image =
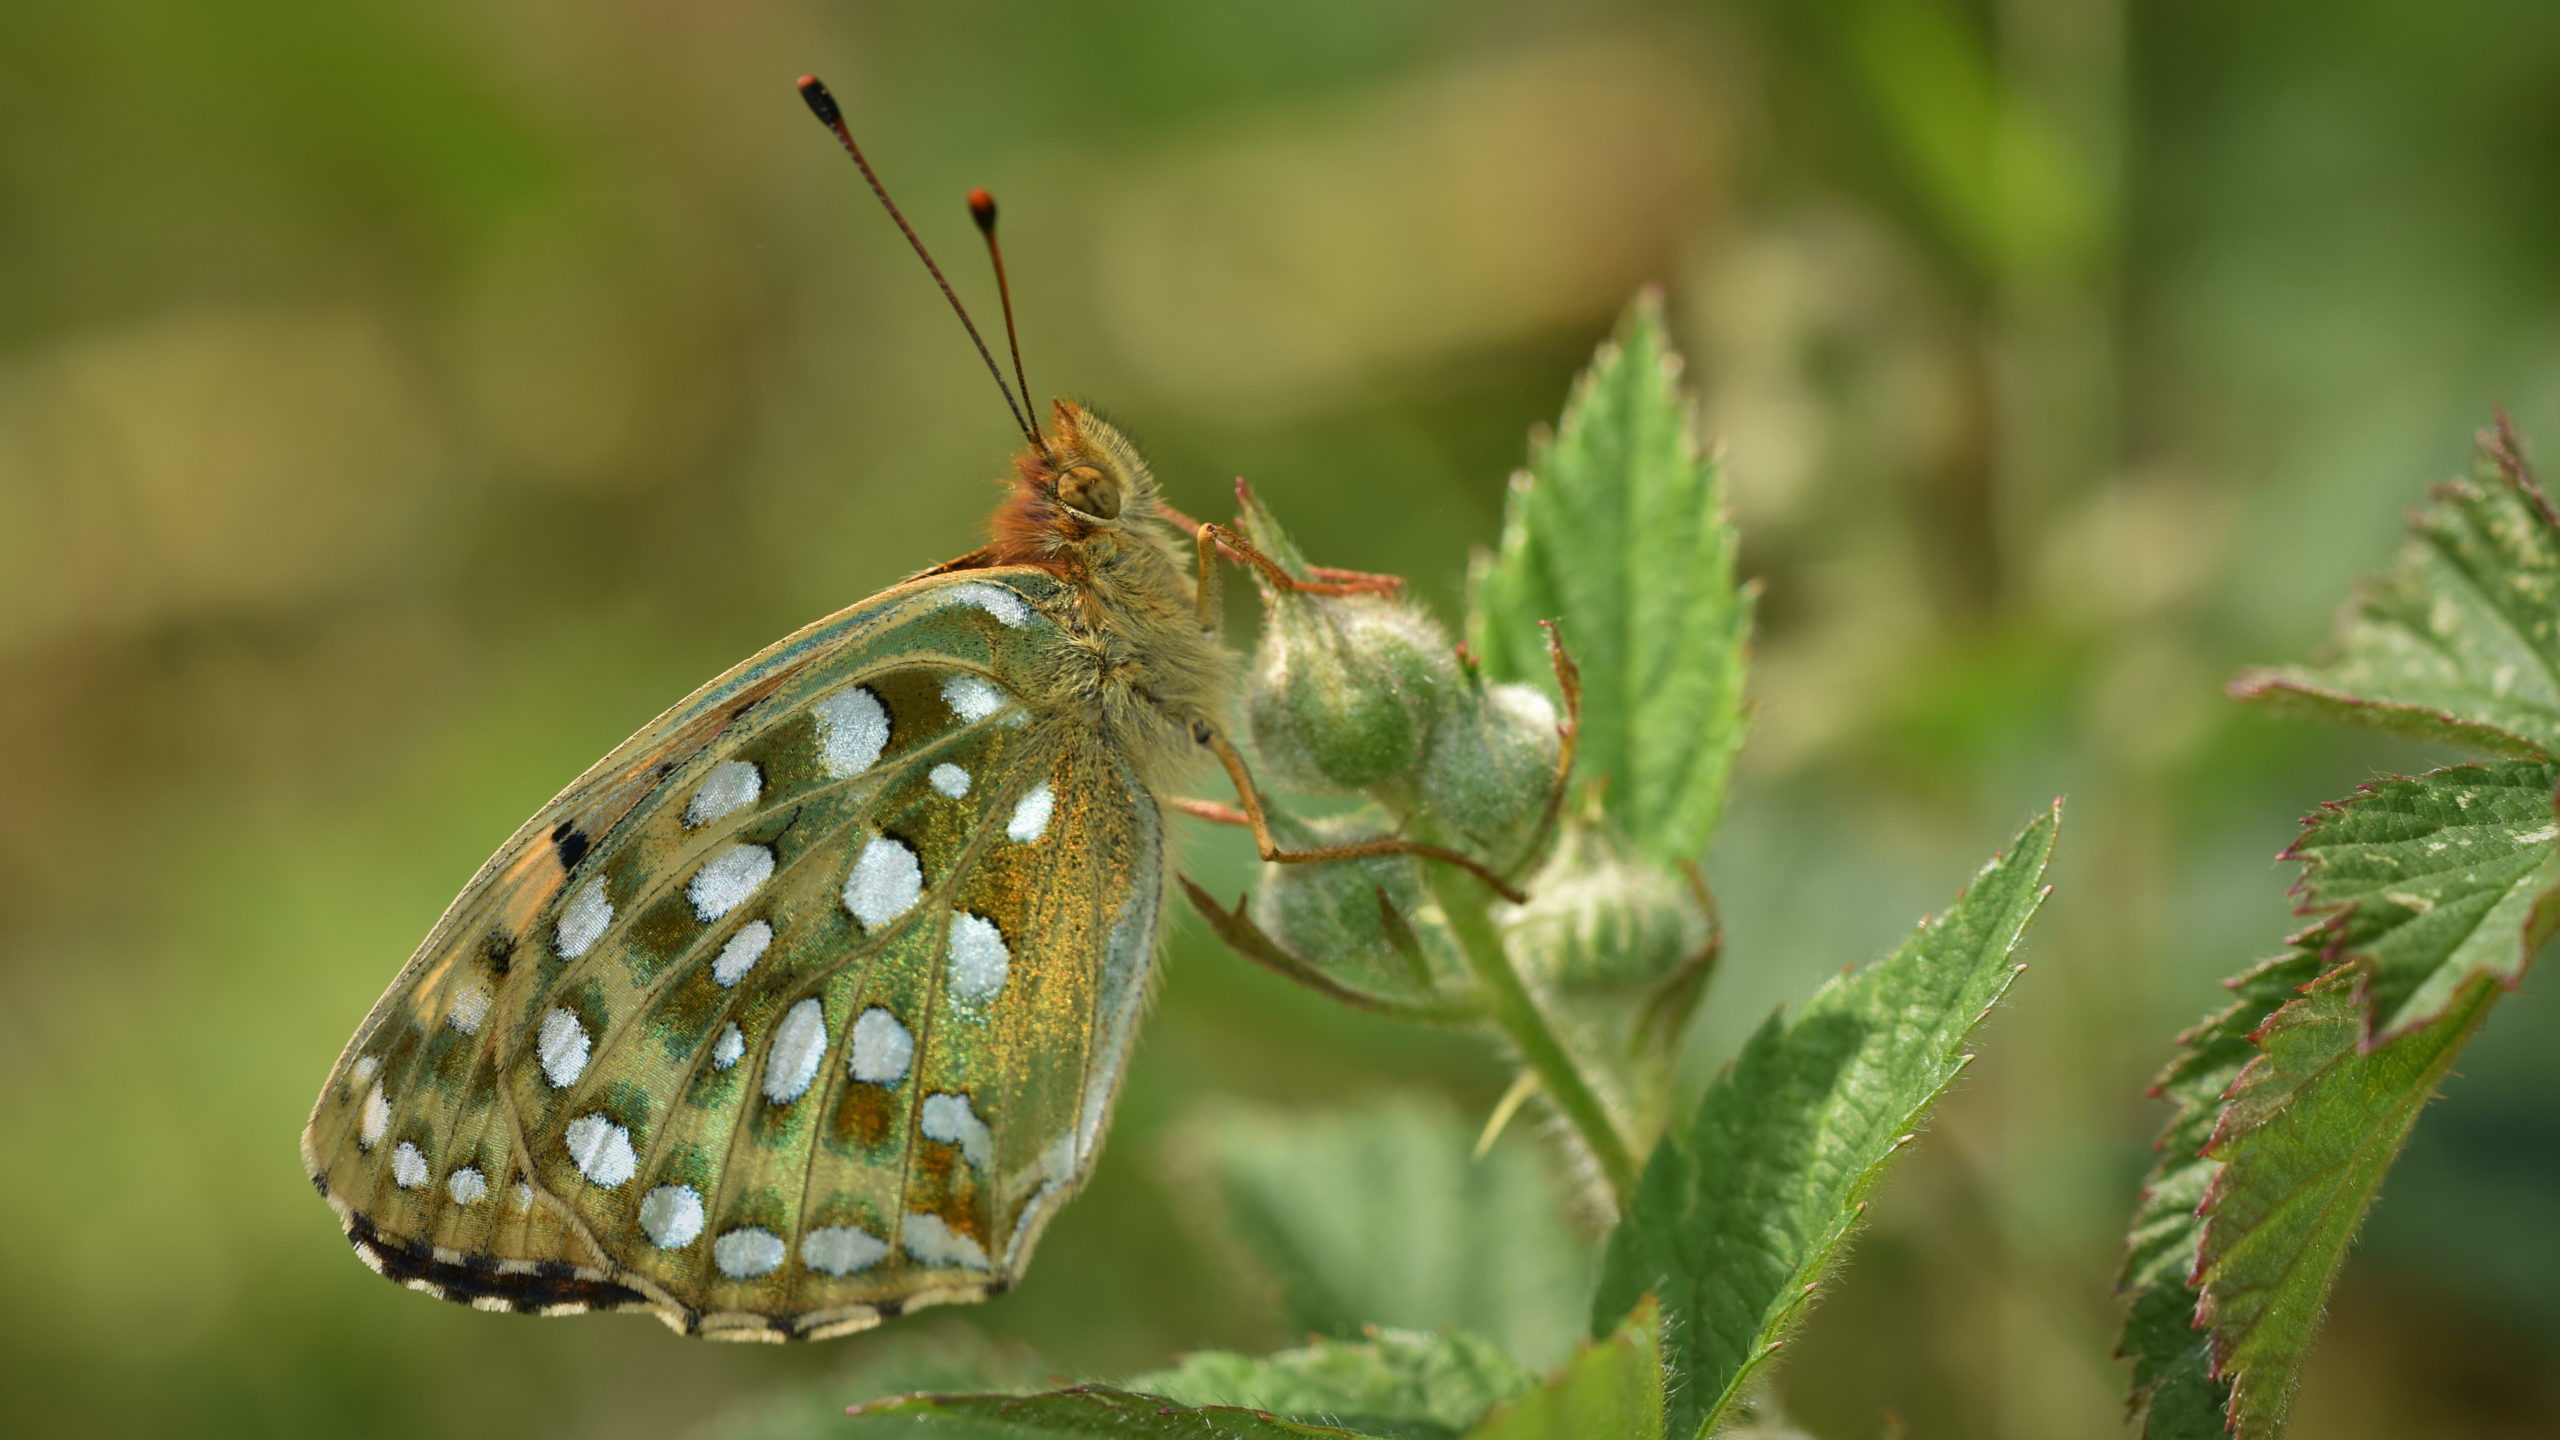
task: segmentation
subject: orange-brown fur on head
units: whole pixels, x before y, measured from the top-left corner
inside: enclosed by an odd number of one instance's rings
[[[1157,538],[1164,533],[1152,474],[1134,446],[1112,426],[1073,402],[1059,399],[1053,406],[1053,431],[1045,447],[1027,445],[1015,456],[1016,485],[993,519],[988,564],[1031,564],[1068,573],[1079,546],[1100,534],[1117,531]],[[1089,499],[1089,488],[1080,481],[1098,471],[1108,478],[1107,504],[1097,513],[1072,502]]]
[[[1237,660],[1197,619],[1191,543],[1164,516],[1153,476],[1135,446],[1113,426],[1073,402],[1060,400],[1053,407],[1053,431],[1045,448],[1028,446],[1016,457],[1016,488],[992,518],[993,543],[971,560],[988,566],[1031,565],[1050,571],[1075,587],[1084,621],[1068,661],[1044,679],[1051,702],[1083,712],[1159,794],[1177,788],[1198,762],[1193,721],[1225,729]]]

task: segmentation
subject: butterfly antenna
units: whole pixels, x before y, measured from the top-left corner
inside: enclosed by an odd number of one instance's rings
[[[996,233],[997,211],[994,197],[985,189],[972,189],[968,198],[970,211],[985,241],[996,277],[1018,389],[1027,406],[1031,400],[1021,358],[1017,330],[1010,300],[1009,285]],[[1036,409],[1032,417],[1035,441],[1039,440]]]
[[[798,90],[814,115],[826,125],[858,166],[869,185],[938,284],[972,340],[1000,390],[1020,430],[1046,453],[1046,444],[1026,418],[1024,410],[958,296],[919,237],[906,220],[856,143],[834,98],[823,83],[814,76],[802,76],[798,82]]]

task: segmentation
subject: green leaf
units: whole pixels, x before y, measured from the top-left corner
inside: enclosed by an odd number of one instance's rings
[[[1359,1432],[1291,1421],[1248,1409],[1225,1407],[1183,1407],[1160,1397],[1100,1386],[1084,1386],[1030,1395],[988,1394],[907,1396],[860,1406],[853,1413],[861,1418],[910,1417],[930,1424],[930,1435],[965,1433],[945,1426],[966,1425],[970,1434],[1007,1437],[1114,1436],[1144,1437],[1148,1440],[1298,1440],[1302,1437],[1357,1437]]]
[[[2232,684],[2233,694],[2299,713],[2360,723],[2513,755],[2560,754],[2560,516],[2525,469],[2509,436],[2484,436],[2474,478],[2439,487],[2429,508],[2411,518],[2413,537],[2393,571],[2366,586],[2343,618],[2331,657],[2324,664],[2247,672]]]
[[[1550,667],[1537,621],[1555,619],[1581,671],[1584,703],[1576,765],[1585,776],[1605,776],[1607,812],[1649,859],[1672,861],[1697,856],[1711,836],[1744,732],[1743,694],[1754,591],[1734,585],[1736,535],[1727,518],[1720,470],[1699,449],[1689,403],[1679,387],[1680,359],[1669,349],[1658,293],[1645,292],[1578,382],[1553,439],[1533,439],[1528,469],[1514,483],[1498,553],[1473,573],[1468,636],[1487,673],[1499,680],[1546,682]]]
[[[2359,1011],[2364,1032],[2390,1040],[2444,1019],[2449,1006],[2471,1006],[2491,980],[2511,987],[2553,926],[2549,898],[2560,879],[2551,796],[2560,768],[2541,761],[2459,766],[2415,779],[2388,778],[2314,815],[2290,855],[2305,861],[2306,910],[2329,916],[2291,951],[2232,982],[2240,997],[2229,1009],[2181,1039],[2186,1048],[2154,1090],[2178,1103],[2132,1229],[2122,1288],[2133,1298],[2122,1349],[2135,1363],[2134,1402],[2146,1406],[2149,1440],[2193,1440],[2222,1435],[2235,1390],[2213,1359],[2241,1340],[2195,1327],[2208,1222],[2200,1207],[2232,1184],[2262,1185],[2285,1152],[2280,1145],[2255,1162],[2260,1171],[2223,1179],[2229,1148],[2302,1097],[2270,1086],[2279,1041],[2287,1067],[2344,1066],[2324,1083],[2352,1090],[2428,1051],[2387,1045],[2388,1063],[2353,1053],[2355,1038],[2315,1040],[2315,1020],[2342,1004]],[[2304,1203],[2343,1209],[2305,1222],[2338,1248],[2289,1281],[2309,1286],[2310,1301],[2268,1299],[2277,1316],[2264,1341],[2282,1371],[2242,1402],[2280,1412],[2343,1247],[2416,1113],[2358,1115],[2339,1107],[2329,1118],[2351,1126],[2325,1143],[2378,1146],[2369,1177],[2333,1176],[2344,1191],[2322,1191]],[[2248,1072],[2246,1103],[2233,1090],[2247,1066],[2265,1056],[2268,1063]],[[2317,1005],[2293,997],[2318,978]],[[2323,1056],[2316,1046],[2335,1041],[2348,1049]]]
[[[1594,1333],[1611,1325],[1646,1291],[1663,1302],[1673,1437],[1700,1435],[1729,1412],[1753,1374],[1770,1359],[1842,1248],[1886,1166],[1970,1059],[1965,1043],[2017,973],[2011,954],[2046,892],[2041,882],[2059,823],[2059,805],[2027,827],[2008,851],[1984,868],[1957,902],[1878,963],[1825,984],[1792,1024],[1773,1016],[1706,1093],[1686,1127],[1661,1141],[1609,1246],[1594,1310]]]
[[[2204,1232],[2199,1207],[2222,1164],[2204,1153],[2222,1109],[2224,1093],[2259,1051],[2251,1038],[2260,1025],[2325,968],[2315,943],[2297,947],[2227,981],[2237,997],[2229,1007],[2179,1037],[2182,1052],[2153,1084],[2152,1095],[2172,1101],[2178,1109],[2156,1142],[2160,1158],[2147,1178],[2129,1235],[2119,1289],[2131,1302],[2119,1353],[2135,1362],[2130,1404],[2143,1413],[2145,1440],[2220,1440],[2230,1387],[2212,1374],[2208,1333],[2196,1323],[2197,1294],[2189,1287]]]
[[[1529,1365],[1542,1367],[1567,1355],[1581,1329],[1578,1301],[1592,1274],[1591,1248],[1571,1230],[1533,1146],[1505,1144],[1474,1160],[1474,1128],[1447,1112],[1400,1100],[1365,1110],[1306,1117],[1220,1108],[1191,1132],[1219,1187],[1220,1209],[1279,1282],[1290,1328],[1343,1337],[1374,1323],[1422,1329],[1459,1329],[1486,1336]]]
[[[1664,1384],[1661,1363],[1659,1306],[1650,1296],[1642,1298],[1617,1332],[1605,1340],[1588,1344],[1544,1385],[1488,1418],[1468,1440],[1557,1440],[1561,1437],[1608,1437],[1612,1440],[1662,1440],[1664,1417]]]
[[[2488,976],[2474,978],[2436,1021],[2375,1049],[2362,1049],[2363,1007],[2353,993],[2353,972],[2339,969],[2277,1012],[2257,1038],[2262,1055],[2239,1076],[2207,1154],[2221,1165],[2202,1204],[2204,1227],[2198,1272],[2216,1372],[2230,1382],[2230,1428],[2243,1440],[2268,1440],[2280,1433],[2331,1283],[2385,1173],[2453,1059],[2502,991]]]
[[[2491,975],[2509,989],[2560,922],[2560,828],[2555,822],[2554,797],[2560,766],[2539,761],[2470,765],[2369,784],[2353,798],[2323,807],[2287,855],[2305,861],[2306,912],[2337,911],[2331,930],[2332,952],[2359,965],[2369,1035],[2387,1040],[2435,1019],[2479,975]]]
[[[1470,1335],[1378,1330],[1361,1342],[1325,1341],[1262,1357],[1215,1351],[1195,1353],[1174,1367],[1106,1386],[1081,1386],[1035,1394],[908,1395],[859,1407],[860,1418],[920,1417],[938,1434],[1029,1436],[1102,1434],[1176,1437],[1368,1436],[1380,1440],[1455,1440],[1491,1408],[1531,1391],[1536,1380],[1491,1342]]]
[[[1461,1333],[1435,1334],[1404,1330],[1379,1330],[1363,1343],[1328,1341],[1260,1357],[1217,1351],[1195,1353],[1173,1368],[1131,1378],[1123,1386],[1185,1405],[1239,1407],[1386,1436],[1424,1440],[1458,1436],[1493,1407],[1530,1391],[1536,1379],[1489,1341]]]

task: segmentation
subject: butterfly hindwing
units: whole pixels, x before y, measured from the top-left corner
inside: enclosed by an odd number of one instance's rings
[[[946,852],[933,811],[961,807],[935,793],[888,805],[862,853],[915,853],[924,888],[907,910],[885,918],[870,959],[782,989],[765,1007],[785,1017],[746,1088],[740,1122],[697,1121],[698,1134],[728,1136],[721,1166],[703,1189],[710,1248],[661,1254],[661,1263],[700,1274],[710,1300],[704,1328],[780,1313],[821,1334],[936,1299],[979,1298],[1018,1276],[1040,1223],[1089,1168],[1094,1148],[1077,1131],[1082,1096],[1108,1094],[1123,1046],[1110,1042],[1134,1017],[1105,1006],[1105,976],[1146,956],[1123,929],[1121,952],[1109,949],[1113,923],[1133,907],[1151,915],[1156,879],[1133,866],[1132,839],[1153,833],[1154,808],[1105,757],[1064,742],[1052,747],[1032,735],[1032,763],[971,770],[972,776],[1016,770],[1011,788],[991,792],[974,831],[954,831]],[[783,1044],[792,1008],[815,1007],[805,1031],[829,1037],[814,1065]],[[935,763],[962,768],[996,747],[969,744]],[[906,894],[895,887],[863,898],[886,911]]]
[[[1163,860],[1154,800],[1074,717],[1041,702],[1074,647],[1072,601],[1043,571],[1005,570],[924,578],[785,639],[677,706],[562,793],[483,868],[360,1029],[324,1091],[305,1139],[306,1162],[369,1263],[398,1280],[495,1309],[651,1308],[687,1330],[775,1338],[853,1329],[914,1304],[986,1294],[1017,1276],[1040,1226],[1091,1165],[1150,964]]]

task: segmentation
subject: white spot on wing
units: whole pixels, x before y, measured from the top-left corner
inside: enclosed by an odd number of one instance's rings
[[[705,1216],[702,1199],[698,1192],[688,1185],[668,1185],[654,1188],[644,1197],[639,1210],[639,1222],[654,1244],[663,1249],[681,1248],[697,1238],[703,1229]]]
[[[590,1112],[571,1121],[564,1132],[565,1147],[577,1168],[589,1182],[610,1190],[631,1178],[636,1169],[636,1157],[628,1130],[600,1113]]]
[[[1044,780],[1024,795],[1014,809],[1006,831],[1008,838],[1019,843],[1031,843],[1041,838],[1051,817],[1054,804],[1054,793],[1049,783]]]
[[[528,1183],[520,1180],[515,1183],[511,1192],[514,1208],[520,1211],[529,1211],[533,1204],[533,1194]]]
[[[395,1149],[392,1159],[392,1174],[396,1184],[403,1189],[416,1190],[424,1187],[429,1175],[429,1168],[424,1154],[416,1144],[403,1140]]]
[[[807,1091],[822,1061],[827,1044],[825,1018],[822,1003],[813,996],[794,1003],[777,1027],[768,1053],[762,1089],[769,1101],[778,1104],[789,1104]]]
[[[371,1081],[380,1068],[380,1060],[375,1056],[369,1054],[360,1057],[351,1068],[351,1080],[354,1085],[361,1086]]]
[[[949,603],[977,605],[1009,628],[1019,628],[1031,618],[1031,608],[1019,595],[1010,590],[987,584],[963,584],[945,593]]]
[[[1003,707],[1005,702],[1003,692],[989,681],[976,675],[962,674],[945,679],[942,690],[946,702],[961,721],[972,723],[984,719]]]
[[[1023,1254],[1025,1245],[1032,1232],[1063,1197],[1059,1193],[1072,1177],[1075,1157],[1075,1135],[1069,1132],[1059,1136],[1041,1155],[1040,1169],[1045,1181],[1020,1211],[1014,1232],[1003,1253],[1010,1264]]]
[[[974,914],[962,912],[954,914],[948,942],[949,981],[952,994],[964,1003],[990,999],[1003,988],[1009,966],[1010,952],[998,927],[992,921]]]
[[[762,775],[754,764],[740,760],[730,760],[713,767],[692,796],[684,813],[683,822],[687,828],[698,827],[736,812],[754,803],[761,795]]]
[[[706,922],[717,920],[743,904],[772,874],[776,865],[773,851],[761,845],[733,844],[706,861],[689,881],[686,893],[700,919]]]
[[[387,1098],[378,1081],[369,1090],[361,1108],[358,1138],[360,1148],[368,1150],[386,1134],[390,1116]]]
[[[992,1159],[992,1134],[985,1122],[975,1114],[971,1100],[966,1094],[936,1092],[925,1097],[920,1110],[920,1128],[925,1137],[958,1146],[972,1167],[986,1171]]]
[[[573,893],[561,913],[556,930],[556,949],[563,958],[577,958],[587,952],[601,936],[613,919],[613,909],[606,895],[603,877],[599,876],[587,881]]]
[[[891,1087],[901,1083],[914,1054],[913,1035],[888,1009],[876,1006],[865,1010],[853,1025],[848,1064],[854,1080]]]
[[[1072,1177],[1075,1165],[1074,1135],[1062,1134],[1043,1153],[1041,1159],[1041,1172],[1047,1184],[1054,1185],[1064,1183]]]
[[[563,1007],[555,1007],[544,1016],[537,1039],[537,1054],[547,1080],[553,1088],[566,1088],[576,1082],[583,1072],[591,1052],[591,1039],[575,1013]]]
[[[801,1249],[802,1261],[812,1270],[832,1276],[843,1276],[867,1269],[888,1253],[889,1247],[885,1241],[855,1226],[829,1226],[812,1230],[803,1239]]]
[[[770,1273],[781,1265],[786,1253],[782,1240],[768,1229],[750,1226],[732,1230],[718,1237],[713,1244],[713,1254],[716,1265],[726,1275],[737,1279],[755,1278]]]
[[[923,1212],[909,1212],[905,1218],[903,1243],[910,1255],[919,1263],[932,1266],[961,1266],[984,1271],[992,1268],[983,1249],[977,1241],[952,1229],[940,1216]]]
[[[465,1166],[455,1170],[448,1178],[446,1189],[454,1203],[466,1205],[480,1202],[487,1196],[487,1185],[483,1173],[475,1166]]]
[[[890,737],[889,716],[875,695],[867,688],[856,686],[820,700],[812,708],[818,725],[820,764],[831,777],[841,779],[861,774],[877,761]]]
[[[447,1023],[455,1030],[466,1035],[476,1035],[485,1019],[493,1001],[493,991],[484,983],[475,983],[457,994],[447,1017]]]
[[[728,941],[713,961],[712,976],[717,984],[725,988],[735,986],[761,957],[771,942],[774,934],[771,924],[758,918],[741,927]]]
[[[876,930],[911,910],[921,896],[922,882],[920,863],[914,853],[896,839],[877,835],[869,841],[851,871],[842,893],[845,905],[867,930]]]
[[[745,1045],[742,1031],[734,1021],[724,1026],[715,1039],[711,1051],[711,1059],[714,1070],[725,1071],[733,1067],[744,1054]]]
[[[929,773],[928,779],[933,788],[946,796],[956,799],[965,797],[971,785],[971,777],[966,770],[955,764],[943,763],[935,766]]]

